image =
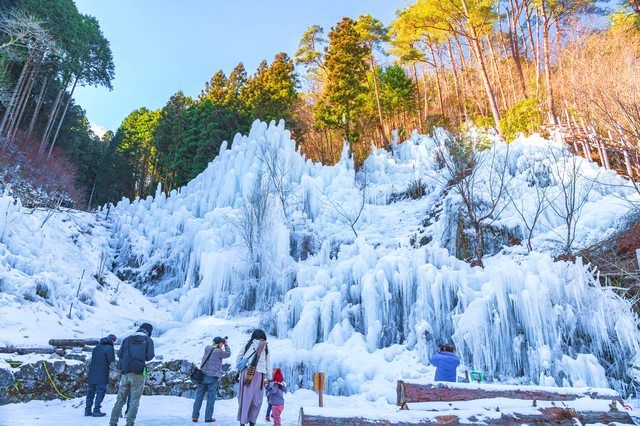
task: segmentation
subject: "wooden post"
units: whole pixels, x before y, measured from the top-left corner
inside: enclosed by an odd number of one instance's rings
[[[583,149],[584,153],[584,156],[587,160],[592,161],[591,153],[589,145],[589,142],[585,140],[582,140]]]
[[[602,153],[602,161],[605,168],[605,169],[609,170],[611,168],[610,167],[607,150],[606,145],[601,141],[600,140],[600,145]]]
[[[323,393],[325,390],[325,373],[323,372],[316,372],[313,377],[314,387],[314,391],[318,392],[319,400],[319,407],[323,407]]]
[[[632,180],[634,176],[629,154],[626,148],[623,151],[624,159],[628,177]]]

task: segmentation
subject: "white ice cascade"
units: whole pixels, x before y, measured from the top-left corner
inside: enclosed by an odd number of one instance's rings
[[[174,317],[184,321],[222,311],[255,310],[263,313],[263,323],[270,333],[291,342],[298,356],[280,356],[294,384],[310,379],[299,364],[313,364],[327,371],[331,393],[357,393],[359,385],[339,379],[349,374],[327,347],[339,348],[358,339],[370,354],[399,343],[425,361],[441,341],[454,341],[467,367],[483,370],[490,379],[562,385],[608,385],[627,392],[640,341],[635,317],[628,302],[597,283],[590,268],[581,262],[555,262],[552,254],[553,240],[562,234],[563,222],[553,209],[546,209],[534,231],[534,250],[529,254],[524,246],[508,247],[485,259],[485,268],[473,267],[454,256],[460,200],[440,163],[446,152],[443,133],[430,137],[414,133],[408,141],[394,146],[392,152],[374,149],[357,174],[346,149],[337,165],[326,166],[304,159],[283,124],[255,122],[248,136],[236,135],[230,149],[225,143],[208,168],[186,186],[165,196],[159,189],[155,197],[121,201],[110,213],[115,225],[114,244],[118,252],[118,270],[150,295],[168,294],[175,302]],[[624,200],[634,196],[623,179],[580,158],[576,162],[590,184],[576,239],[576,246],[585,246],[610,233],[629,208]],[[515,141],[508,147],[510,194],[515,206],[535,197],[531,174],[544,175],[551,194],[560,186],[547,171],[567,156],[561,147],[537,137]],[[241,230],[256,191],[267,192],[267,217],[256,233],[260,269],[258,274]],[[525,225],[514,207],[505,205],[493,226],[522,236]],[[391,196],[407,189],[412,182],[422,182],[426,195],[418,199],[398,199]],[[507,152],[507,146],[496,141],[486,153]],[[352,231],[349,220],[358,214],[364,193],[365,206]]]

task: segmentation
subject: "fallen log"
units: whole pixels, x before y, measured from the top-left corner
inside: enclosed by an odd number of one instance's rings
[[[99,344],[100,339],[92,338],[87,339],[49,339],[49,345],[57,347],[61,347],[68,348],[74,347],[95,346]]]
[[[0,347],[0,353],[9,354],[25,355],[30,354],[57,354],[63,356],[64,354],[64,350],[59,348],[54,348],[32,347],[25,348],[7,347]]]
[[[450,383],[422,384],[408,383],[398,379],[397,384],[397,406],[406,407],[406,403],[444,401],[450,402],[459,401],[467,401],[479,399],[502,398],[545,401],[570,401],[585,397],[603,400],[621,400],[618,393],[610,389],[584,388],[562,388],[523,386],[489,385]]]
[[[590,411],[578,412],[570,408],[551,408],[541,409],[536,412],[519,414],[520,413],[503,414],[498,417],[484,417],[480,415],[466,418],[457,415],[450,411],[446,412],[425,414],[424,417],[414,415],[403,420],[397,416],[386,419],[382,418],[348,417],[333,417],[321,415],[306,414],[301,407],[299,414],[298,425],[303,426],[358,426],[362,425],[391,426],[436,425],[448,424],[477,423],[500,425],[529,423],[548,424],[575,424],[574,420],[579,420],[582,424],[593,423],[609,424],[613,422],[620,424],[634,424],[633,420],[627,412],[621,411],[612,411],[606,412]]]

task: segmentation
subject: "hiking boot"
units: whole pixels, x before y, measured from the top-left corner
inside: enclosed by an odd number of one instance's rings
[[[92,412],[91,409],[85,409],[84,416],[92,416]]]
[[[270,416],[266,416],[265,419],[266,422],[270,422],[271,421]]]
[[[216,419],[214,418],[206,420],[205,419],[205,423],[212,423],[216,421]]]
[[[197,421],[198,423],[198,418],[192,418],[192,422],[196,423]]]
[[[98,410],[99,411],[94,411],[92,415],[94,417],[102,417],[106,416],[106,413],[101,412]]]

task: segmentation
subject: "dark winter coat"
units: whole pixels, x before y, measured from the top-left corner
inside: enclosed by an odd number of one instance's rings
[[[268,403],[273,406],[278,405],[284,405],[284,395],[287,391],[287,387],[285,383],[280,383],[270,382],[266,388],[266,394],[268,399]]]
[[[106,338],[102,338],[99,345],[98,345],[93,349],[87,377],[87,383],[96,385],[108,383],[110,364],[115,361],[115,353],[112,341]]]
[[[457,355],[451,352],[438,352],[431,357],[430,362],[432,365],[436,366],[435,381],[456,382],[456,370],[460,362],[460,361]]]
[[[143,331],[139,331],[134,334],[125,338],[118,352],[118,357],[120,361],[121,370],[123,374],[132,373],[142,374],[146,367],[145,361],[150,361],[155,356],[154,349],[154,344],[151,338]]]

